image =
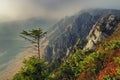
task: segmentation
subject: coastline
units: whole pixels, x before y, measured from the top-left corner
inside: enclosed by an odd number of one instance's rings
[[[1,72],[0,73],[0,79],[5,80],[3,79],[7,80],[5,79],[10,80],[12,80],[12,77],[22,68],[23,64],[22,65],[23,60],[29,57],[36,55],[34,50],[31,48],[27,49],[25,51],[21,52],[15,57],[13,58],[15,59],[13,59],[7,63],[6,64],[10,66],[7,66],[7,68]]]

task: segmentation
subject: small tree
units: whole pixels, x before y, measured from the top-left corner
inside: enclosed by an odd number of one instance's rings
[[[38,29],[34,29],[30,31],[23,31],[25,30],[22,31],[20,36],[25,39],[33,43],[36,43],[37,44],[38,54],[39,60],[41,56],[40,46],[41,46],[40,42],[41,44],[41,39],[46,36],[44,35],[48,32],[43,32],[40,28]]]

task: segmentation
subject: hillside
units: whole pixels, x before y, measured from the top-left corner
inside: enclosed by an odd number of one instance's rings
[[[82,62],[79,62],[83,64],[83,61],[84,63],[87,59],[88,61],[88,62],[85,67],[87,69],[82,72],[81,73],[78,79],[77,77],[77,80],[89,80],[87,79],[92,80],[119,80],[120,78],[119,68],[120,66],[120,34],[119,36],[120,32],[119,33],[120,29],[120,22],[115,26],[117,27],[113,33],[112,35],[98,43],[97,44],[94,48],[95,48],[95,51],[92,53],[88,53],[90,54],[86,56]],[[91,70],[93,71],[88,71]]]
[[[88,50],[90,49],[82,50],[79,48],[77,48],[74,54],[68,57],[67,58],[61,65],[61,66],[56,69],[56,70],[50,75],[56,79],[54,80],[119,80],[120,78],[120,74],[119,70],[120,64],[120,34],[120,21],[118,21],[118,22],[115,26],[114,32],[108,37],[104,39],[103,40],[96,43],[96,46],[94,46],[94,50]]]
[[[46,60],[50,61],[54,61],[56,59],[61,58],[59,57],[70,55],[69,52],[74,51],[72,48],[77,42],[81,42],[80,48],[82,49],[85,48],[92,48],[96,42],[102,40],[104,38],[105,38],[110,35],[111,32],[111,35],[117,22],[119,17],[120,17],[120,12],[119,10],[101,9],[94,9],[92,10],[84,10],[71,17],[67,17],[64,19],[63,19],[55,25],[54,26],[50,32],[50,34],[48,36],[47,40],[49,40],[49,43],[45,50],[45,56]]]

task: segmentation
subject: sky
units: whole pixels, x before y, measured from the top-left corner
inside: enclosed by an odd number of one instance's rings
[[[64,16],[69,16],[73,15],[81,10],[87,9],[90,8],[99,8],[116,9],[120,9],[120,0],[0,0],[0,20],[19,20],[32,18],[36,18],[51,19],[60,19],[66,17]]]

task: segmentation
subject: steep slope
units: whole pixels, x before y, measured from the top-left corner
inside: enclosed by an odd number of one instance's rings
[[[89,35],[94,35],[91,33],[96,32],[95,29],[97,25],[101,23],[102,25],[102,21],[104,22],[108,20],[108,23],[105,24],[107,25],[106,28],[108,25],[108,29],[110,29],[109,24],[110,23],[108,18],[110,18],[110,16],[114,15],[118,16],[120,12],[120,11],[116,10],[111,10],[97,9],[99,10],[95,9],[97,10],[89,10],[83,11],[71,17],[68,17],[62,20],[55,25],[50,33],[48,37],[49,41],[49,43],[45,50],[45,58],[49,61],[51,61],[59,58],[63,56],[69,55],[68,53],[73,51],[73,52],[75,51],[71,48],[78,42],[78,40],[85,42],[83,43],[81,48],[83,48],[85,45],[87,43],[86,49],[87,48],[89,48],[89,44],[92,44],[89,40],[93,41],[92,40],[92,36]],[[97,33],[95,33],[97,37],[100,37],[100,35],[101,33],[97,31]],[[99,41],[98,40],[97,38],[95,42]],[[106,36],[101,36],[102,37],[108,37]],[[88,40],[88,43],[86,41]],[[114,21],[113,22],[115,25]]]
[[[87,37],[88,42],[86,46],[85,45],[86,50],[87,48],[92,49],[95,44],[99,41],[100,41],[109,36],[113,33],[115,28],[116,28],[116,23],[117,25],[120,17],[120,15],[114,14],[110,14],[107,18],[106,15],[100,17],[99,19],[95,24],[95,26],[94,24],[88,36]]]
[[[120,32],[120,19],[116,26],[113,27],[117,27],[114,30],[113,34],[107,38],[98,43],[96,47],[95,45],[95,52],[98,52],[95,54],[101,53],[99,54],[103,54],[103,55],[101,58],[99,55],[98,61],[96,58],[94,62],[93,60],[91,64],[93,65],[97,65],[92,68],[92,65],[91,67],[89,63],[88,66],[89,64],[88,69],[94,69],[93,72],[84,71],[82,72],[77,80],[89,80],[87,79],[92,80],[119,80],[120,78],[120,71],[119,73],[120,67],[120,34],[119,36]],[[86,59],[88,57],[87,55]],[[85,75],[86,74],[88,75]]]
[[[108,37],[101,41],[95,44],[98,44],[94,46],[94,50],[82,50],[78,48],[73,55],[69,56],[65,61],[66,62],[61,63],[60,67],[55,70],[51,75],[55,80],[119,80],[120,78],[120,34],[120,19],[117,24],[113,27],[115,27],[113,33]]]

